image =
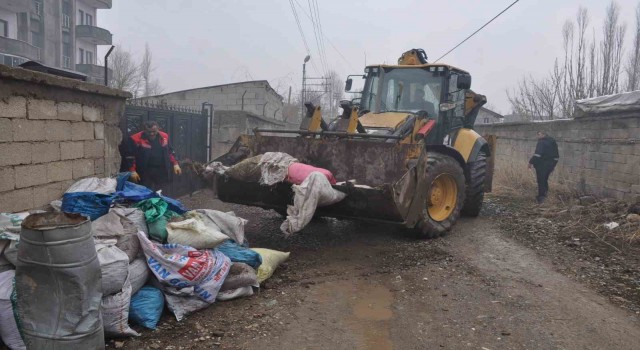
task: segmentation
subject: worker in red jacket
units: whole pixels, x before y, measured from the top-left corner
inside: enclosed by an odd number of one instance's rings
[[[167,133],[160,131],[159,126],[156,121],[146,121],[144,125],[145,130],[129,136],[128,149],[126,156],[131,174],[130,179],[156,191],[161,189],[169,183],[172,168],[174,174],[180,175],[182,172],[174,153],[172,149],[169,145],[169,137]]]

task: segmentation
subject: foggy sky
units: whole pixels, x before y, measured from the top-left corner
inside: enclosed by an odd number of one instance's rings
[[[164,92],[249,80],[266,79],[283,94],[291,85],[295,93],[301,85],[302,63],[307,52],[300,35],[288,0],[113,0],[113,9],[98,11],[98,25],[109,29],[113,34],[114,42],[141,58],[146,41],[154,54],[155,74],[164,88]],[[431,61],[439,57],[511,3],[513,0],[341,0],[318,0],[321,25],[325,37],[324,44],[327,66],[343,76],[361,73],[365,63],[395,63],[401,53],[412,48],[424,48]],[[562,53],[561,29],[565,19],[574,18],[580,4],[588,8],[596,35],[601,34],[601,26],[608,0],[522,0],[470,40],[441,61],[468,70],[473,76],[472,89],[487,96],[490,105],[503,114],[510,111],[505,90],[514,86],[523,75],[542,76],[552,69],[554,59]],[[322,76],[323,70],[311,21],[296,3],[296,7],[313,59],[306,65],[310,76]],[[637,2],[632,0],[618,0],[622,10],[622,20],[627,23],[627,42],[631,41],[634,29],[634,13]],[[308,0],[295,0],[304,10],[309,15]],[[99,50],[104,56],[105,46]]]

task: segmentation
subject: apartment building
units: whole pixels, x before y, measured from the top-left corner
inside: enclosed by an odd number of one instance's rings
[[[111,9],[113,0],[0,0],[0,64],[12,66],[17,66],[27,61],[36,61],[48,66],[80,72],[88,76],[88,81],[101,84],[104,82],[104,67],[98,64],[97,49],[98,45],[112,45],[112,35],[109,30],[96,26],[97,9]]]

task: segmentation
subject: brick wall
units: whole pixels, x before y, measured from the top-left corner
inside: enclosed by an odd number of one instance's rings
[[[517,175],[519,169],[525,169],[529,159],[534,151],[537,140],[536,135],[538,130],[545,131],[556,139],[559,147],[560,161],[551,179],[552,184],[563,185],[581,194],[590,194],[602,197],[610,197],[628,200],[636,200],[640,194],[640,112],[623,115],[597,117],[529,123],[510,123],[476,126],[476,130],[481,134],[492,134],[498,136],[496,155],[496,174],[502,171]]]
[[[120,158],[117,147],[122,137],[118,125],[128,93],[95,85],[19,69],[13,69],[0,65],[0,212],[13,212],[41,207],[62,196],[63,192],[76,180],[90,176],[106,176],[114,174],[119,170]]]

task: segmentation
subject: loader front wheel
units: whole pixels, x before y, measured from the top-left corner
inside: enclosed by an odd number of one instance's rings
[[[480,152],[475,162],[469,164],[469,176],[466,185],[466,193],[465,202],[462,211],[462,215],[472,217],[476,217],[479,215],[482,205],[485,191],[484,187],[486,174],[486,169],[487,165],[485,152]]]
[[[453,158],[443,154],[437,153],[430,153],[427,157],[427,162],[425,178],[426,183],[429,184],[425,207],[421,215],[421,218],[416,228],[417,233],[422,237],[427,238],[434,238],[446,234],[452,227],[459,218],[464,201],[465,193],[465,178],[463,170],[459,163]]]

